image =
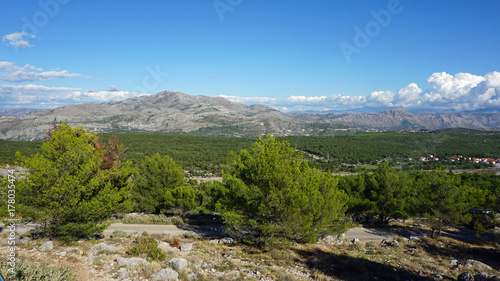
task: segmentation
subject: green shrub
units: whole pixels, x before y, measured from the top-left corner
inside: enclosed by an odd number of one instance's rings
[[[114,230],[111,235],[112,238],[116,237],[120,237],[125,238],[129,237],[130,235],[125,232],[126,231],[120,230]]]
[[[198,237],[198,236],[195,232],[189,231],[187,233],[186,231],[183,235],[184,238],[190,239],[194,239]]]
[[[233,153],[230,158],[230,162],[223,174],[223,183],[227,189],[227,194],[217,202],[217,208],[226,225],[226,230],[229,234],[246,242],[263,245],[270,244],[274,247],[278,247],[286,241],[293,241],[306,243],[317,241],[318,234],[337,229],[346,222],[342,220],[344,215],[348,198],[346,194],[337,187],[337,179],[330,174],[309,167],[302,154],[298,152],[287,143],[278,141],[273,137],[269,135],[264,139],[260,138],[252,145],[251,151],[243,150],[238,154]]]
[[[187,210],[193,208],[195,203],[195,196],[193,188],[185,185],[185,175],[183,169],[168,155],[161,156],[157,153],[151,157],[147,156],[138,164],[134,177],[134,188],[133,197],[136,204],[136,210],[143,212],[149,212],[157,214],[170,210],[172,208],[179,208],[183,210]]]
[[[166,259],[166,254],[160,249],[158,247],[157,241],[153,238],[146,234],[139,237],[134,242],[128,249],[126,253],[133,256],[146,256],[147,259],[153,260],[162,261]]]
[[[75,277],[70,273],[70,268],[66,266],[60,267],[52,267],[48,268],[38,267],[32,264],[21,261],[17,261],[15,267],[15,273],[9,272],[10,266],[5,259],[0,259],[0,272],[3,277],[10,281],[75,281]]]

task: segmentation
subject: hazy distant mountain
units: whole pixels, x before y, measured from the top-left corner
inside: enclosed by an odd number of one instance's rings
[[[475,129],[500,128],[500,113],[494,112],[448,114],[413,114],[397,109],[375,114],[358,113],[354,114],[285,114],[265,105],[255,105],[249,106],[229,101],[221,97],[193,96],[180,92],[165,91],[154,95],[148,95],[131,98],[123,101],[99,104],[91,103],[59,107],[52,110],[39,110],[23,116],[0,115],[0,139],[30,140],[43,138],[54,122],[62,121],[74,126],[84,126],[93,132],[122,132],[186,133],[203,135],[260,136],[267,133],[279,136],[296,135],[327,135],[353,133],[353,129],[368,130],[398,130],[410,128],[421,129],[466,128]]]
[[[25,108],[0,108],[0,115],[11,115],[20,116],[31,113],[38,110],[39,109]]]
[[[315,115],[322,119],[327,119],[329,122],[342,124],[363,130],[399,130],[412,128],[417,129],[426,129],[431,130],[447,128],[458,128],[481,129],[495,128],[500,130],[500,112],[464,113],[452,113],[430,114],[412,114],[400,109],[392,109],[376,114],[358,114],[336,115],[326,114],[328,115]]]

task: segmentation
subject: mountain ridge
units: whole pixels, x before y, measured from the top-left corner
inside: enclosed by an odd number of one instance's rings
[[[62,121],[74,126],[83,126],[94,132],[152,132],[159,133],[240,136],[261,136],[268,133],[279,136],[329,135],[353,133],[357,130],[368,131],[389,131],[411,129],[424,129],[431,130],[449,128],[487,129],[492,128],[500,129],[500,112],[468,113],[415,114],[399,109],[392,109],[377,113],[333,114],[287,114],[265,105],[248,105],[232,102],[222,97],[213,97],[200,95],[194,96],[182,92],[164,91],[153,95],[136,96],[125,100],[99,104],[89,103],[64,106],[48,110],[39,110],[21,116],[7,115],[0,115],[0,139],[25,140],[41,139],[52,126],[53,122]]]

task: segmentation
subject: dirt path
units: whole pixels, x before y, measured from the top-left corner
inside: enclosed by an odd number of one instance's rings
[[[192,226],[188,225],[184,226],[166,225],[129,224],[113,223],[108,229],[104,231],[104,235],[110,235],[115,230],[122,230],[128,233],[143,231],[150,233],[168,233],[174,235],[179,234],[183,234],[190,231],[202,236],[224,236],[223,226]],[[384,230],[369,229],[360,227],[350,229],[345,233],[345,237],[349,239],[372,240],[390,240],[396,233],[392,231]]]
[[[122,230],[129,234],[135,232],[144,231],[150,233],[167,233],[173,235],[181,235],[187,232],[193,232],[201,236],[210,237],[220,237],[224,235],[224,227],[220,225],[184,225],[182,226],[170,225],[134,224],[113,223],[104,231],[104,235],[111,235],[114,230]],[[423,236],[429,234],[421,229],[413,228],[383,227],[379,228],[356,227],[348,230],[344,233],[347,239],[372,240],[391,240],[396,235],[405,237],[416,236]],[[456,229],[443,232],[442,235],[459,240],[474,240],[474,231],[466,229]],[[16,232],[21,235],[33,228],[33,226],[17,226]],[[0,233],[10,231],[0,223]],[[488,233],[481,236],[488,239],[495,234]],[[500,233],[500,227],[496,231]]]
[[[196,225],[185,225],[181,226],[171,225],[141,224],[134,224],[112,223],[102,234],[109,236],[116,230],[121,230],[127,233],[131,233],[143,231],[147,232],[151,234],[156,233],[167,233],[173,235],[181,235],[187,232],[193,232],[201,236],[205,236],[210,237],[214,236],[219,237],[224,235],[224,227],[219,225],[204,225],[200,226]],[[360,227],[356,227],[348,230],[345,234],[345,237],[349,239],[372,240],[378,240],[391,239],[397,233],[393,230],[389,229],[372,229]],[[21,235],[22,235],[35,227],[33,226],[20,225],[16,227],[16,232]],[[10,231],[1,224],[0,225],[0,232],[8,232]]]
[[[128,233],[132,233],[136,232],[143,231],[150,233],[167,233],[173,235],[183,234],[187,232],[194,232],[199,235],[204,236],[219,236],[223,235],[223,226],[197,226],[185,225],[181,226],[171,225],[163,225],[141,224],[131,224],[113,223],[104,231],[104,235],[109,235],[115,230],[122,230]]]

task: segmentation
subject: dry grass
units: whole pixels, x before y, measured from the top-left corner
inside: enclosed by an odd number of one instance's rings
[[[186,243],[195,243],[191,252],[182,252],[174,248],[167,251],[167,261],[174,257],[181,257],[188,260],[188,267],[179,270],[179,280],[189,280],[189,276],[196,275],[199,280],[303,280],[336,281],[373,280],[375,276],[380,280],[436,280],[435,274],[442,274],[445,278],[455,278],[465,270],[474,274],[485,271],[492,275],[500,275],[496,270],[487,270],[474,267],[454,269],[449,260],[456,259],[462,263],[469,259],[481,261],[497,269],[500,268],[500,259],[499,244],[485,241],[477,241],[473,243],[467,243],[448,238],[423,238],[415,242],[408,241],[402,237],[394,237],[400,243],[382,243],[378,241],[365,241],[358,244],[345,243],[341,245],[313,244],[300,245],[296,244],[288,248],[262,249],[240,244],[229,245],[211,243],[207,240],[193,235],[174,235],[158,234],[151,236],[159,241],[170,243],[177,241],[181,244]],[[116,275],[117,266],[110,270],[110,265],[115,263],[113,253],[98,252],[92,254],[96,256],[88,266],[85,262],[90,255],[89,248],[97,243],[118,244],[122,248],[117,253],[127,258],[125,250],[135,240],[133,236],[116,235],[97,241],[89,240],[67,244],[54,243],[58,252],[68,247],[78,248],[83,251],[83,256],[78,252],[68,252],[64,258],[50,252],[39,252],[32,246],[39,246],[48,240],[36,240],[19,249],[25,259],[47,266],[47,261],[56,261],[58,265],[67,265],[77,268],[71,270],[82,276],[83,272],[91,270],[108,272],[110,276]],[[161,262],[153,262],[149,265],[130,269],[129,273],[135,278],[142,277],[148,279],[156,272],[168,266]]]

